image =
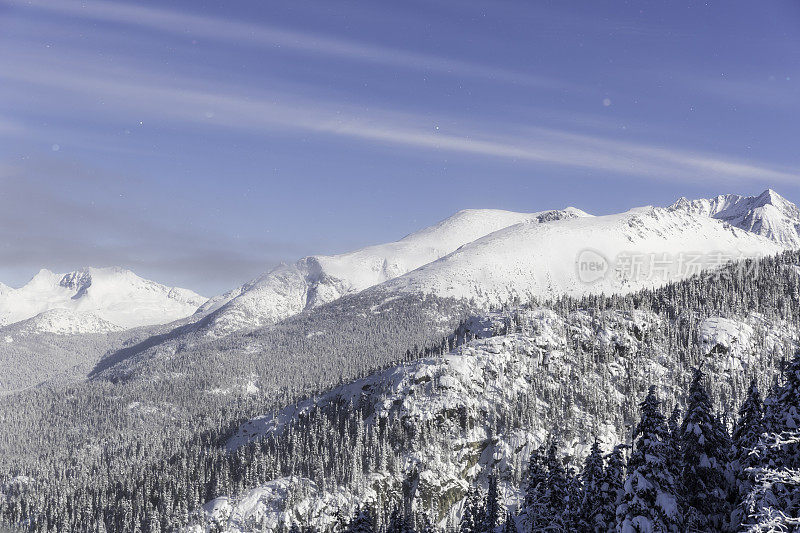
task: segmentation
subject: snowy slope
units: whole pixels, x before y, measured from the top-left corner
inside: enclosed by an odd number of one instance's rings
[[[590,217],[586,213],[574,208],[562,210],[533,213],[519,213],[497,210],[464,210],[435,225],[409,235],[399,241],[367,247],[350,253],[331,256],[313,256],[304,258],[292,265],[282,265],[252,281],[228,293],[210,300],[197,311],[199,315],[214,313],[208,318],[211,331],[219,335],[227,334],[238,330],[266,325],[313,307],[330,302],[346,294],[357,292],[399,276],[437,259],[476,239],[499,229],[522,223],[537,225],[562,219]]]
[[[307,257],[292,265],[282,265],[236,290],[212,299],[197,312],[203,315],[212,313],[207,322],[216,335],[270,324],[297,313],[377,285],[389,291],[419,292],[474,300],[485,305],[539,297],[606,292],[623,293],[684,278],[734,259],[767,255],[800,247],[800,209],[770,189],[754,198],[733,195],[690,201],[683,198],[668,208],[645,207],[614,215],[592,217],[577,209],[528,214],[491,210],[467,210],[396,242],[366,248],[342,255]],[[585,269],[597,262],[602,263],[602,276]]]
[[[207,300],[188,289],[172,288],[141,278],[129,270],[113,268],[87,268],[66,274],[56,274],[47,270],[42,270],[21,288],[14,289],[6,287],[0,288],[0,326],[11,324],[36,317],[31,330],[53,332],[105,332],[117,329],[167,323],[190,315]]]
[[[773,190],[768,190],[756,197],[744,197],[732,194],[719,196],[715,198],[690,201],[683,197],[672,205],[670,209],[719,219],[739,228],[768,238],[788,248],[800,248],[800,209]]]
[[[533,297],[543,298],[591,293],[624,293],[685,278],[702,270],[715,268],[731,260],[775,254],[790,247],[783,241],[777,242],[767,236],[735,227],[719,219],[688,209],[645,207],[614,215],[560,220],[545,224],[519,224],[493,233],[464,246],[453,253],[383,285],[386,290],[437,294],[443,297],[474,298],[476,302],[494,304],[512,301],[516,298],[526,301]]]
[[[456,526],[462,497],[474,479],[483,479],[490,470],[507,482],[522,472],[531,449],[544,443],[562,409],[561,395],[570,396],[571,430],[563,435],[566,455],[582,458],[596,436],[605,452],[624,438],[630,422],[621,415],[632,383],[637,383],[638,399],[649,381],[659,383],[661,398],[672,398],[674,386],[689,375],[665,352],[657,333],[667,319],[650,311],[576,311],[565,315],[543,307],[514,313],[517,326],[509,328],[511,314],[493,314],[473,319],[466,327],[478,337],[442,357],[424,359],[390,368],[287,408],[276,414],[255,418],[241,425],[227,443],[229,453],[271,434],[281,434],[299,418],[314,410],[363,407],[366,427],[394,417],[406,428],[434,425],[441,429],[440,439],[423,439],[399,459],[405,472],[418,472],[420,500],[440,507],[430,507],[440,526]],[[233,532],[259,531],[265,521],[270,529],[289,528],[296,519],[321,529],[332,525],[337,511],[376,501],[379,490],[385,503],[394,488],[396,494],[406,477],[386,470],[371,473],[363,485],[328,485],[327,491],[304,478],[279,478],[240,494],[220,497],[203,506],[209,516],[216,517]],[[700,325],[707,369],[712,374],[731,376],[754,371],[765,350],[785,355],[796,349],[796,324],[766,322],[757,314],[735,318],[707,317]],[[494,435],[487,431],[491,416],[521,401],[539,422],[534,426]],[[502,488],[506,505],[513,509],[521,496],[508,483]],[[733,341],[725,334],[713,340],[705,335],[719,331],[748,332]],[[736,342],[737,348],[727,353],[714,349],[717,342]],[[301,494],[303,498],[289,498],[292,487]],[[530,387],[540,393],[529,397]],[[549,396],[556,405],[546,403]]]
[[[40,313],[33,317],[0,328],[0,334],[5,335],[24,336],[33,335],[41,333],[51,333],[63,335],[73,335],[91,333],[107,333],[121,331],[125,329],[102,318],[91,312],[79,313],[69,309],[55,308]]]

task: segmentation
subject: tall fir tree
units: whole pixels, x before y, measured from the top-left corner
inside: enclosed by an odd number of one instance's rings
[[[547,453],[546,461],[547,469],[547,473],[546,484],[544,489],[545,519],[551,529],[558,529],[560,521],[568,503],[568,482],[567,473],[559,455],[559,442],[553,439]]]
[[[372,514],[368,508],[357,508],[354,513],[354,516],[345,529],[345,533],[375,533],[373,522]]]
[[[773,392],[764,400],[764,431],[750,454],[755,464],[746,471],[752,476],[752,485],[742,504],[743,527],[750,531],[800,531],[800,353],[794,356],[783,372],[783,383],[772,388]]]
[[[500,523],[501,518],[503,514],[502,504],[500,500],[498,481],[495,474],[490,474],[488,480],[488,490],[485,498],[482,528],[485,532],[489,533],[493,532]]]
[[[538,447],[532,451],[529,458],[525,484],[525,490],[522,513],[524,526],[527,530],[538,531],[547,526],[547,518],[545,496],[548,472],[544,448]]]
[[[517,533],[517,525],[515,515],[509,511],[506,511],[505,519],[503,523],[502,533]]]
[[[746,397],[739,410],[738,417],[732,433],[732,448],[730,468],[734,478],[734,486],[732,490],[732,500],[733,508],[730,522],[732,526],[743,523],[745,519],[744,500],[753,488],[753,481],[752,468],[758,465],[758,456],[753,453],[764,431],[763,416],[763,405],[756,381],[754,378],[750,384]]]
[[[464,500],[464,505],[461,520],[459,526],[459,533],[479,533],[482,529],[483,516],[484,514],[479,491],[476,486],[471,486]]]
[[[602,487],[605,477],[603,455],[596,438],[586,459],[580,475],[581,479],[581,500],[579,508],[582,522],[593,531],[603,531],[602,500],[603,496]]]
[[[578,472],[568,469],[567,472],[567,488],[566,492],[567,496],[563,510],[560,516],[555,519],[553,531],[562,531],[566,533],[578,531],[590,531],[591,529],[589,524],[585,519],[582,508],[584,493],[583,489],[582,478]]]
[[[635,430],[633,450],[628,465],[628,474],[625,482],[622,502],[618,509],[618,531],[622,533],[655,532],[681,532],[682,517],[679,509],[673,465],[669,461],[670,454],[669,447],[670,438],[664,415],[660,412],[660,403],[655,392],[655,387],[651,386],[647,395],[640,405],[641,413],[640,421]]]
[[[621,502],[625,479],[626,463],[624,451],[627,447],[626,445],[617,445],[608,456],[606,460],[606,466],[604,472],[603,481],[600,488],[600,500],[601,510],[599,518],[601,521],[598,528],[595,531],[603,532],[614,531],[616,527],[617,517],[616,518],[617,508]]]
[[[714,415],[712,402],[703,384],[704,374],[699,366],[695,371],[690,387],[686,412],[680,428],[680,448],[682,453],[681,476],[684,509],[685,527],[690,530],[705,531],[721,531],[728,518],[729,510],[728,502],[729,486],[726,477],[726,472],[730,450],[730,439],[726,430]]]
[[[392,511],[389,518],[386,528],[386,533],[404,533],[405,530],[405,526],[403,514],[398,506],[395,506]]]

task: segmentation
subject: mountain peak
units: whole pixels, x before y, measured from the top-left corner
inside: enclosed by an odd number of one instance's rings
[[[107,322],[123,328],[166,323],[191,315],[207,300],[189,290],[166,286],[142,278],[129,270],[119,267],[85,267],[65,274],[57,274],[45,269],[40,270],[28,283],[18,289],[0,289],[0,326],[16,323],[55,309],[70,311],[80,316],[92,314]],[[65,314],[52,313],[41,319],[49,323],[56,317],[63,321]]]
[[[49,285],[61,277],[59,275],[45,268],[42,268],[34,275],[24,287],[32,286],[32,287],[44,285]]]
[[[768,189],[757,196],[746,197],[734,194],[721,195],[711,199],[688,200],[682,197],[667,209],[674,211],[684,211],[694,215],[706,216],[723,221],[731,225],[762,236],[790,248],[800,248],[800,208],[773,190]]]
[[[772,189],[768,189],[755,198],[755,203],[760,207],[767,205],[772,205],[781,210],[792,209],[797,210],[797,207],[791,202]]]
[[[60,281],[59,285],[66,288],[77,291],[80,293],[90,287],[92,283],[92,277],[89,269],[84,269],[76,271],[64,275]]]

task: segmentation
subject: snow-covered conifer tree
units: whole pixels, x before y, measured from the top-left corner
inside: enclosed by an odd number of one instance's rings
[[[694,376],[690,386],[686,413],[679,431],[682,456],[681,473],[681,489],[686,507],[684,511],[685,528],[708,531],[721,530],[729,512],[727,501],[729,486],[726,479],[726,471],[730,449],[730,439],[725,429],[713,413],[712,403],[703,384],[704,375],[700,367],[694,369]]]
[[[607,457],[604,473],[603,481],[600,487],[600,497],[601,513],[599,517],[602,521],[600,525],[599,531],[607,532],[615,530],[616,526],[616,512],[621,500],[625,478],[625,471],[626,467],[625,458],[623,451],[626,447],[625,445],[617,445]]]
[[[603,493],[602,488],[605,476],[602,453],[598,441],[595,439],[590,452],[585,461],[581,474],[582,496],[579,508],[581,521],[593,531],[605,531],[603,521]]]
[[[546,503],[544,499],[547,479],[547,466],[545,460],[545,453],[543,447],[539,447],[532,451],[528,463],[528,469],[525,484],[525,492],[522,511],[524,527],[533,531],[543,528],[547,525]]]
[[[763,405],[756,381],[752,380],[748,389],[747,395],[739,411],[739,416],[734,427],[732,437],[732,450],[730,468],[733,474],[735,486],[732,488],[734,505],[731,517],[731,524],[735,525],[744,522],[745,516],[742,506],[744,499],[754,486],[750,469],[758,465],[758,456],[752,453],[756,447],[764,431],[763,420]]]
[[[625,482],[622,502],[617,511],[618,519],[617,530],[622,533],[657,532],[680,532],[682,519],[678,504],[673,466],[669,462],[669,433],[664,416],[660,410],[660,401],[656,398],[655,387],[651,386],[646,397],[640,405],[641,413],[640,421],[635,430],[633,450],[628,465],[628,474]]]

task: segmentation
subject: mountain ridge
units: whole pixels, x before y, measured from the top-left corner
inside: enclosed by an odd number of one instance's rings
[[[55,310],[62,310],[57,314],[51,314],[41,320],[37,328],[52,332],[76,329],[52,319],[59,317],[69,322],[73,322],[83,315],[91,322],[98,318],[97,324],[104,324],[103,331],[119,328],[123,329],[168,323],[191,315],[207,299],[190,290],[177,287],[170,287],[140,277],[131,271],[120,267],[87,267],[64,274],[58,274],[43,268],[20,288],[0,287],[0,327],[36,318],[40,314]],[[53,328],[45,327],[49,322]]]
[[[569,206],[565,209],[526,213],[486,209],[462,210],[436,224],[405,236],[397,241],[365,247],[351,252],[329,256],[316,255],[303,258],[292,264],[283,264],[245,284],[221,296],[212,299],[198,310],[198,315],[207,315],[206,326],[210,334],[217,336],[244,329],[265,326],[287,317],[332,301],[346,294],[357,292],[395,278],[443,256],[488,233],[513,225],[524,223],[545,223],[560,219],[591,217],[587,212]]]

